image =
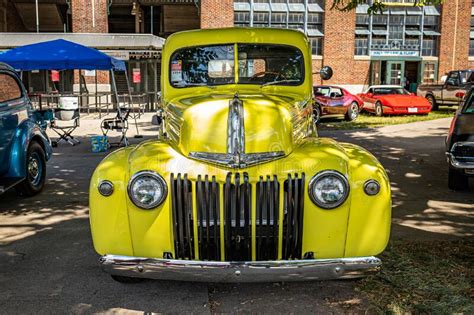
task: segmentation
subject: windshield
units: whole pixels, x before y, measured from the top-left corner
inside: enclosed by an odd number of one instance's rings
[[[410,92],[409,92],[403,88],[399,87],[383,87],[379,88],[373,88],[373,94],[376,95],[393,95],[391,94],[400,95],[410,95]]]
[[[235,76],[235,44],[223,45],[193,47],[189,47],[178,50],[172,55],[170,65],[170,83],[174,87],[211,86],[237,83],[242,84],[271,85],[301,85],[304,81],[304,62],[303,55],[299,49],[290,46],[263,44],[237,44],[238,58],[238,80]]]

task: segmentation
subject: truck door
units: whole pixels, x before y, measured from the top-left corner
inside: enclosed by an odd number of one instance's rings
[[[18,126],[23,120],[28,118],[27,104],[23,96],[23,92],[17,79],[11,74],[7,72],[0,72],[0,151],[0,175],[7,171],[9,167],[10,146],[16,130]]]
[[[458,71],[453,71],[449,73],[442,90],[442,94],[441,97],[443,101],[443,104],[457,104],[459,103],[459,99],[456,95],[457,93],[461,91],[461,86],[460,75]]]

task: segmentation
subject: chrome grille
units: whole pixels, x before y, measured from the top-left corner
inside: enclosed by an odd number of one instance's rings
[[[281,259],[300,259],[302,255],[302,239],[305,179],[303,174],[289,175],[281,184],[276,176],[261,176],[256,183],[251,183],[247,173],[228,173],[225,182],[220,185],[214,176],[198,176],[195,182],[190,181],[186,174],[171,175],[171,197],[175,253],[176,259],[194,259],[214,261],[224,260],[230,261],[272,260]],[[197,230],[197,239],[193,236]]]

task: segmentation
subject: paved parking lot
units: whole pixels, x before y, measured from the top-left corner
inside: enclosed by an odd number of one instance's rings
[[[355,281],[338,281],[303,283],[245,284],[210,284],[151,281],[129,285],[119,284],[98,269],[97,256],[92,247],[88,219],[88,189],[89,179],[95,167],[105,155],[90,153],[87,136],[98,133],[98,120],[81,119],[81,129],[76,133],[81,136],[82,143],[75,147],[63,144],[55,150],[53,158],[48,164],[47,186],[41,195],[28,199],[20,199],[12,190],[0,197],[0,313],[33,313],[70,312],[79,313],[125,311],[150,312],[194,312],[198,313],[247,311],[258,312],[277,312],[342,311],[342,304],[353,305],[354,310],[364,310],[367,306],[363,296],[353,290]],[[444,138],[449,126],[449,119],[386,127],[370,130],[325,132],[320,135],[355,143],[367,148],[377,156],[388,170],[393,190],[393,238],[430,240],[472,237],[474,222],[474,191],[457,193],[447,190],[447,170],[444,154]],[[155,131],[148,116],[139,123],[145,138],[153,137]],[[144,139],[131,139],[136,142]]]

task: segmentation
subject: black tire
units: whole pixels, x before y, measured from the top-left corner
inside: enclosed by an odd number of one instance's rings
[[[378,101],[375,105],[375,115],[379,117],[382,117],[383,115],[383,107],[381,103],[379,102]]]
[[[434,96],[429,94],[429,95],[426,96],[427,101],[429,102],[431,106],[431,110],[434,111],[439,109],[439,106],[434,97]]]
[[[15,188],[19,195],[26,197],[30,197],[35,195],[39,193],[43,190],[46,177],[46,162],[45,153],[43,149],[39,143],[34,141],[29,146],[27,151],[26,162],[26,176],[24,180],[19,184]]]
[[[115,275],[111,275],[112,279],[120,283],[128,284],[139,283],[144,281],[144,279],[142,278],[128,277]]]
[[[319,106],[314,106],[313,109],[313,120],[314,124],[319,125],[321,120],[321,110]]]
[[[448,185],[449,189],[457,191],[467,190],[469,188],[468,177],[461,171],[450,168],[449,167],[448,180]]]
[[[348,109],[347,113],[345,115],[345,120],[348,121],[352,121],[356,120],[359,115],[359,107],[357,103],[358,102],[352,102]]]

